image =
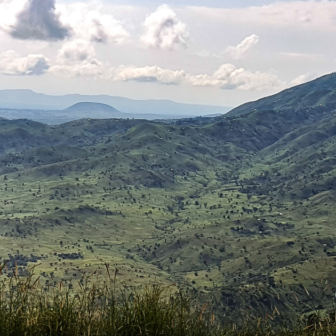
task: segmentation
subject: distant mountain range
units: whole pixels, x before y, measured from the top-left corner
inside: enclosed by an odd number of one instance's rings
[[[223,116],[240,116],[259,111],[301,111],[307,109],[326,107],[336,105],[336,72],[306,83],[290,88],[271,96],[247,103],[232,109],[228,107],[177,103],[169,100],[135,100],[127,98],[105,95],[85,95],[75,94],[60,96],[52,96],[34,92],[30,90],[0,90],[0,117],[10,119],[29,119],[48,124],[58,124],[84,118],[108,119],[112,118],[157,120],[190,118],[202,116],[210,119]]]
[[[88,102],[80,102],[62,110],[42,110],[20,109],[16,109],[0,108],[0,118],[12,120],[21,119],[27,119],[50,125],[55,125],[81,119],[128,119],[151,120],[159,120],[167,122],[175,121],[181,119],[199,118],[210,119],[223,115],[224,114],[216,114],[201,116],[199,117],[183,115],[160,114],[138,113],[124,113],[107,104]]]
[[[16,110],[20,109],[29,110],[60,111],[78,103],[87,102],[105,104],[112,106],[117,110],[125,113],[141,115],[151,115],[151,114],[174,118],[198,116],[213,114],[222,114],[227,112],[232,109],[230,107],[188,104],[178,103],[167,100],[137,100],[121,97],[105,95],[88,95],[72,94],[61,96],[46,95],[41,93],[37,93],[30,90],[0,90],[0,109],[12,109]]]

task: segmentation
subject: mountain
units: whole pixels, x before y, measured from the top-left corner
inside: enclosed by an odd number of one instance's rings
[[[113,113],[122,113],[110,105],[99,103],[85,102],[81,102],[73,105],[65,109],[64,108],[64,112],[84,112],[88,113],[95,112],[101,112],[110,113],[112,117]]]
[[[124,113],[107,104],[88,102],[80,102],[82,103],[77,103],[63,110],[48,110],[46,111],[42,110],[12,109],[0,108],[0,118],[15,120],[22,119],[27,119],[51,125],[55,125],[85,118],[107,119],[111,118],[126,119],[135,119],[158,120],[167,123],[171,123],[180,119],[187,118],[184,115],[176,116],[169,114],[166,115],[162,114],[136,113]],[[209,120],[216,117],[212,117],[207,116],[198,118]]]
[[[0,178],[3,182],[0,197],[0,262],[7,260],[38,260],[40,265],[36,270],[45,288],[83,281],[83,274],[102,273],[105,262],[117,269],[119,282],[129,286],[143,286],[153,279],[168,286],[174,283],[190,290],[201,303],[211,302],[215,313],[222,316],[240,306],[270,311],[284,311],[295,302],[294,290],[300,302],[295,309],[306,312],[310,300],[304,287],[316,294],[322,277],[332,284],[336,282],[335,252],[336,234],[334,227],[336,192],[336,110],[333,106],[334,73],[302,86],[295,87],[280,94],[294,103],[293,108],[286,101],[270,110],[272,97],[263,99],[266,105],[239,115],[231,114],[210,118],[189,118],[170,121],[153,121],[133,119],[101,119],[87,118],[51,126],[28,120],[0,120]],[[113,107],[84,103],[70,108],[76,113],[87,108],[114,112]],[[20,263],[19,271],[24,274],[27,265]],[[288,96],[293,91],[302,97],[296,101],[294,96]],[[328,308],[327,300],[323,297],[323,310]],[[329,296],[323,282],[322,293]]]
[[[216,114],[204,115],[204,117],[212,118],[221,116],[224,114],[222,113],[218,113]]]
[[[273,110],[277,111],[284,110],[303,110],[309,108],[336,106],[336,73],[331,73],[333,74],[326,75],[304,84],[287,89],[277,94],[251,102],[242,105],[230,111],[228,115],[233,116],[237,116],[246,114],[256,110]]]
[[[225,113],[230,110],[230,107],[187,104],[179,103],[167,100],[135,100],[121,97],[105,95],[87,95],[73,94],[61,96],[52,96],[34,92],[30,90],[0,90],[0,109],[9,109],[40,110],[62,110],[76,103],[85,102],[100,103],[109,105],[124,113],[148,115],[161,115],[173,117],[187,117],[221,113]]]
[[[79,105],[75,104],[73,108],[61,110],[47,110],[49,111],[39,110],[13,109],[0,108],[0,118],[15,120],[22,119],[27,119],[51,125],[55,125],[64,123],[85,118],[107,119],[112,118],[131,119],[161,120],[169,123],[175,120],[187,117],[183,116],[178,117],[169,115],[157,114],[136,114],[120,112],[112,107],[106,108],[109,105],[103,104],[97,106],[96,103],[90,103],[86,106],[78,102]],[[105,105],[105,109],[100,107]],[[84,108],[80,108],[81,105]]]
[[[85,118],[86,117],[103,119],[110,118],[134,118],[134,113],[133,115],[121,112],[109,105],[100,103],[86,102],[81,102],[73,105],[59,112],[59,114],[63,114],[69,118],[69,121],[79,119]],[[50,120],[52,119],[52,115],[56,112],[49,111]]]

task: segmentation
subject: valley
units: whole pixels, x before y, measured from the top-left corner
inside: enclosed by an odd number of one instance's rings
[[[336,105],[320,106],[311,101],[311,105],[295,111],[286,108],[246,111],[238,116],[233,112],[215,118],[189,118],[168,122],[114,119],[83,119],[54,126],[50,126],[28,120],[0,120],[0,234],[0,258],[9,265],[3,276],[11,274],[16,263],[21,274],[26,274],[27,268],[36,266],[35,271],[45,289],[58,286],[61,281],[68,286],[76,287],[84,284],[84,278],[94,272],[104,278],[107,264],[115,270],[120,283],[132,287],[143,286],[151,282],[169,285],[174,283],[195,293],[206,302],[210,300],[219,311],[241,305],[240,295],[253,305],[285,307],[292,299],[287,296],[294,288],[304,296],[303,286],[316,289],[328,279],[332,291],[336,278],[335,190],[336,166]]]

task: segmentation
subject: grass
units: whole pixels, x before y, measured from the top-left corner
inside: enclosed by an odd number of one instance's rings
[[[80,335],[176,335],[182,336],[186,335],[212,335],[212,330],[219,334],[214,326],[215,320],[213,315],[210,322],[203,318],[206,306],[198,313],[190,306],[190,299],[181,292],[170,294],[164,293],[165,289],[155,284],[145,288],[139,292],[125,287],[118,295],[115,288],[116,272],[114,278],[108,277],[104,285],[91,283],[89,276],[82,288],[77,292],[62,288],[62,283],[59,289],[45,292],[39,285],[38,279],[33,282],[33,274],[24,279],[13,276],[8,281],[1,284],[0,291],[0,333],[5,336],[16,335],[69,335],[73,336]],[[171,292],[171,288],[165,290]]]
[[[306,110],[310,108],[318,108],[322,109],[326,107],[329,109],[335,105],[336,97],[334,84],[335,78],[335,74],[329,74],[312,81],[284,90],[277,94],[257,100],[257,101],[244,104],[232,110],[228,115],[235,116],[243,115],[255,110],[261,111],[262,110],[271,110],[282,111],[289,110],[294,112],[298,110]]]
[[[0,284],[0,335],[5,336],[33,336],[62,335],[66,336],[93,335],[114,335],[127,336],[143,335],[154,336],[158,335],[173,336],[224,336],[281,335],[286,336],[331,335],[336,332],[335,313],[331,312],[322,314],[317,311],[305,316],[282,315],[276,307],[272,312],[261,318],[257,315],[257,311],[241,309],[221,318],[211,310],[211,302],[201,305],[183,290],[178,290],[175,285],[164,287],[156,283],[146,286],[141,290],[124,285],[121,290],[116,290],[117,276],[117,270],[112,271],[106,264],[106,277],[99,277],[95,272],[86,278],[84,283],[75,291],[66,287],[61,283],[59,288],[45,290],[36,276],[33,269],[31,274],[25,277],[18,276],[18,268],[15,269],[12,276],[2,280]]]

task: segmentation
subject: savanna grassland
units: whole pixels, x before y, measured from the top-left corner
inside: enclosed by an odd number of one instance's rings
[[[185,119],[173,122],[112,119],[104,120],[84,119],[55,126],[49,126],[28,120],[0,120],[0,258],[8,263],[2,277],[10,275],[17,264],[20,274],[25,275],[29,267],[36,266],[35,273],[44,289],[57,287],[62,280],[64,286],[77,288],[91,272],[104,276],[107,265],[115,270],[120,283],[129,287],[140,287],[153,282],[170,285],[174,283],[195,293],[201,301],[210,302],[218,315],[235,307],[247,304],[257,309],[273,311],[275,306],[283,310],[299,301],[306,303],[323,288],[332,293],[336,282],[335,184],[336,180],[336,104],[320,97],[328,96],[323,78],[320,86],[314,82],[313,89],[291,88],[290,98],[296,89],[304,106],[289,103],[269,109],[269,104],[243,107],[222,117]],[[309,312],[314,308],[299,304],[298,311]],[[281,97],[285,100],[286,90]]]

